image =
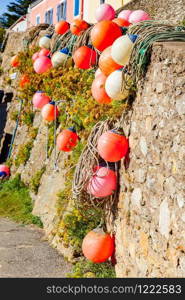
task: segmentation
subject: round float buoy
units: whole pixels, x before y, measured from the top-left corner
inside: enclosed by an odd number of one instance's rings
[[[94,80],[92,84],[91,90],[93,98],[100,104],[107,104],[111,103],[112,99],[108,96],[105,90],[105,84],[107,77],[103,74],[99,74]]]
[[[20,87],[23,88],[28,84],[30,83],[30,80],[28,75],[26,74],[25,74],[21,76],[19,84]]]
[[[37,52],[33,54],[32,59],[33,63],[39,56],[39,52]]]
[[[110,20],[114,19],[115,15],[115,11],[113,7],[111,5],[104,3],[105,4],[101,4],[96,10],[95,15],[96,20],[99,22],[103,20]]]
[[[105,90],[107,94],[111,99],[116,100],[123,100],[128,97],[129,93],[129,90],[126,89],[122,90],[122,84],[123,80],[122,75],[122,70],[117,70],[113,72],[107,77],[105,84]]]
[[[73,128],[75,127],[70,127],[72,128],[65,129],[58,135],[56,143],[57,143],[57,146],[60,151],[69,152],[77,145],[78,139],[79,139],[75,129]]]
[[[3,178],[7,176],[7,173],[2,171],[0,171],[0,178]]]
[[[118,18],[121,18],[127,21],[129,21],[129,17],[133,11],[129,10],[125,10],[121,11],[118,15]]]
[[[54,121],[59,114],[58,108],[55,103],[54,101],[53,101],[49,103],[45,105],[44,105],[41,111],[41,116],[42,114],[43,119],[50,122],[50,121]]]
[[[59,21],[55,26],[55,31],[57,34],[61,34],[62,35],[66,33],[69,29],[70,27],[69,23],[63,20]]]
[[[127,27],[131,25],[131,23],[124,19],[120,18],[116,18],[113,20],[111,20],[119,26],[122,27]]]
[[[44,93],[46,92],[41,91],[37,91],[34,95],[32,99],[33,106],[38,109],[42,109],[44,105],[49,104],[47,103],[51,102],[51,98]]]
[[[44,48],[40,50],[39,53],[39,57],[42,56],[49,56],[51,53],[52,52],[48,49]]]
[[[98,68],[95,73],[95,78],[100,75],[104,74],[103,73],[100,69],[101,68]]]
[[[89,27],[89,24],[83,20],[79,19],[74,19],[71,24],[70,27],[71,33],[78,36],[79,35]]]
[[[51,35],[46,35],[42,37],[41,37],[39,41],[39,46],[42,48],[50,49],[51,43]]]
[[[102,72],[107,76],[113,72],[114,71],[121,68],[122,66],[118,64],[112,59],[111,52],[111,46],[107,48],[101,53],[99,60],[99,67]]]
[[[18,55],[16,55],[12,57],[11,60],[11,65],[12,67],[16,67],[20,66],[20,63]]]
[[[108,258],[112,256],[114,251],[114,238],[109,235],[109,234],[104,232],[102,228],[96,228],[88,233],[83,240],[82,245],[82,251],[84,255],[86,258],[94,263],[100,263],[105,262]]]
[[[51,59],[52,64],[54,68],[55,68],[61,65],[66,62],[69,57],[69,50],[68,48],[64,48],[54,53]]]
[[[8,177],[10,174],[10,168],[8,166],[4,165],[0,165],[0,172],[5,172],[7,175]]]
[[[132,50],[134,46],[134,42],[135,42],[138,36],[139,35],[127,34],[123,36],[122,36],[115,40],[115,41],[112,46],[111,51],[111,55],[114,61],[119,64],[123,66],[125,66],[129,61]]]
[[[129,22],[133,24],[136,23],[143,21],[150,20],[150,16],[144,11],[142,10],[136,10],[132,12],[129,17]]]
[[[115,172],[106,167],[100,167],[89,181],[88,185],[87,186],[87,192],[92,195],[98,198],[106,197],[112,195],[112,193],[116,190],[117,184],[117,177]]]
[[[50,70],[52,67],[51,59],[45,56],[41,56],[37,59],[36,59],[33,66],[36,73],[41,74],[46,72]]]
[[[105,161],[112,162],[116,162],[120,160],[124,157],[125,157],[128,151],[129,147],[128,141],[126,137],[114,131],[107,131],[100,136],[98,140],[98,144],[97,149],[99,154]]]
[[[95,65],[96,61],[97,55],[95,50],[91,49],[91,47],[87,46],[82,46],[75,51],[73,55],[73,59],[75,63],[76,66],[81,69],[88,69]]]
[[[111,21],[105,21],[107,20],[103,21],[102,21],[94,25],[90,35],[93,46],[100,51],[102,51],[106,48],[112,45],[112,44],[118,37],[122,36],[122,32],[120,27],[115,23]]]

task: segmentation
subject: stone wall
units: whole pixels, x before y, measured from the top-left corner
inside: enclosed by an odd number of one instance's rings
[[[125,129],[129,133],[130,149],[130,163],[126,171],[123,163],[120,173],[121,179],[120,183],[121,189],[118,206],[118,215],[114,226],[116,233],[116,254],[117,260],[116,271],[118,277],[185,277],[185,180],[185,43],[168,43],[154,44],[150,65],[144,83],[143,90],[139,90]]]

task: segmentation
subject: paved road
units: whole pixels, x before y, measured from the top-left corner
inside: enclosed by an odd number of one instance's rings
[[[49,277],[58,278],[65,277],[65,274],[70,271],[71,266],[60,256],[56,250],[49,246],[47,242],[43,240],[43,233],[42,229],[38,229],[34,226],[24,226],[13,222],[7,219],[0,218],[0,277],[16,278],[31,277]]]

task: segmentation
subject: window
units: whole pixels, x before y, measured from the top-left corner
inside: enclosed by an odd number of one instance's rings
[[[80,13],[80,0],[74,0],[74,16],[78,16]]]
[[[60,21],[61,19],[66,20],[67,8],[67,2],[66,0],[64,1],[60,4],[57,6],[57,21]]]
[[[39,25],[40,23],[40,16],[36,16],[36,25]]]
[[[106,3],[105,2],[105,0],[100,0],[100,4]]]
[[[53,9],[48,10],[45,14],[45,23],[49,24],[53,24]]]

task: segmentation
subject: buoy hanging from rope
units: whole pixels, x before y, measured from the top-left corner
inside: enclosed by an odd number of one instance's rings
[[[10,168],[6,165],[0,165],[0,172],[2,172],[6,173],[6,176],[9,176],[10,174]]]
[[[122,18],[116,18],[113,20],[111,20],[119,26],[122,27],[127,27],[131,25],[131,23],[126,20]]]
[[[105,4],[101,4],[96,10],[95,13],[95,17],[98,22],[105,20],[111,20],[115,18],[115,11],[113,7],[111,5],[104,3]]]
[[[94,263],[100,263],[105,262],[108,258],[112,256],[114,252],[114,238],[109,234],[104,232],[102,228],[96,228],[88,233],[83,240],[82,245],[82,251],[84,255],[86,258]]]
[[[59,21],[55,26],[55,32],[58,34],[62,35],[66,33],[69,29],[70,28],[70,24],[67,22],[63,20]]]
[[[39,53],[39,57],[42,56],[49,56],[51,53],[52,52],[48,49],[44,48],[40,50]]]
[[[51,35],[46,35],[42,37],[41,37],[39,41],[39,46],[42,48],[50,49],[51,45]]]
[[[101,53],[99,60],[99,67],[102,72],[107,76],[111,74],[114,71],[121,68],[122,66],[118,64],[112,59],[111,52],[111,46],[107,48]]]
[[[115,172],[107,167],[99,167],[96,172],[90,180],[87,186],[87,192],[92,195],[98,198],[101,198],[109,196],[113,194],[117,187],[117,177]]]
[[[10,62],[12,67],[16,67],[20,66],[20,62],[19,57],[20,56],[16,55],[11,58],[11,62]]]
[[[41,114],[43,118],[43,119],[50,122],[56,120],[56,118],[59,114],[59,112],[58,107],[57,107],[55,102],[53,101],[51,101],[51,102],[43,106],[42,111],[41,109]]]
[[[105,90],[105,84],[107,77],[102,73],[103,74],[98,75],[94,80],[92,84],[91,90],[93,98],[100,104],[106,104],[111,103],[112,99],[108,96]]]
[[[129,146],[128,139],[123,135],[118,133],[113,130],[111,130],[104,133],[99,137],[98,142],[97,149],[99,154],[105,161],[112,162],[116,162],[120,160],[124,157],[125,157],[128,152]]]
[[[19,84],[20,87],[23,88],[30,83],[30,80],[28,75],[26,74],[25,74],[21,76]]]
[[[33,102],[34,107],[38,109],[42,109],[44,105],[49,104],[47,103],[51,102],[51,98],[44,93],[46,92],[41,91],[37,91],[33,96],[32,102]]]
[[[58,136],[56,142],[57,146],[60,151],[69,152],[77,145],[79,137],[78,136],[74,127],[70,127],[72,128],[64,129]]]
[[[70,27],[71,33],[78,36],[84,31],[88,29],[89,25],[88,23],[83,20],[79,19],[74,19],[71,24]]]
[[[135,42],[138,37],[138,35],[131,34],[127,34],[123,36],[122,36],[115,40],[111,48],[111,55],[114,61],[122,66],[126,66],[128,64],[133,47]]]
[[[52,65],[55,68],[61,65],[66,62],[69,57],[69,50],[68,48],[64,48],[54,53],[51,59]]]
[[[142,10],[136,10],[132,12],[129,17],[129,22],[133,24],[143,21],[149,20],[151,19],[149,15],[149,14]]]
[[[75,63],[76,66],[81,69],[88,69],[92,67],[92,66],[96,64],[97,54],[95,50],[93,50],[91,46],[82,46],[76,50],[73,55],[73,59]]]
[[[125,19],[123,20],[129,21],[129,17],[133,11],[129,10],[123,10],[118,14],[118,18]]]
[[[112,72],[107,78],[105,84],[105,90],[107,94],[111,99],[116,100],[122,100],[126,99],[129,95],[129,89],[124,88],[122,87],[123,83],[123,80],[122,69]],[[128,79],[128,74],[127,77]]]
[[[90,35],[93,46],[100,51],[102,51],[113,44],[113,43],[118,37],[122,36],[122,31],[120,27],[115,23],[111,21],[105,20],[106,21],[102,21],[94,25]]]
[[[40,57],[36,59],[33,65],[34,69],[36,73],[41,74],[46,72],[50,70],[52,67],[51,59],[45,56],[40,56]]]

